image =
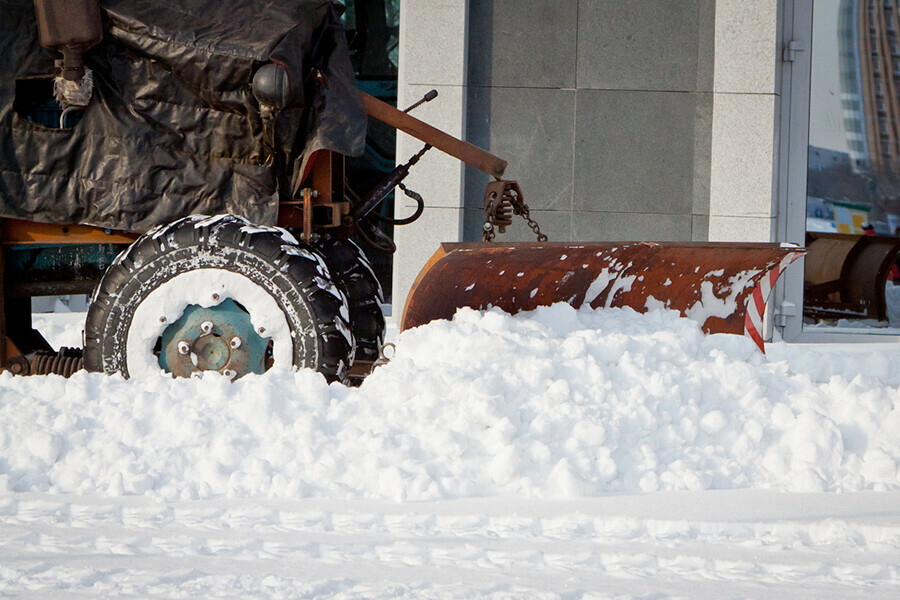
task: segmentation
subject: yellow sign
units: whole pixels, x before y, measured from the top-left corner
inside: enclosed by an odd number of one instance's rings
[[[869,221],[869,216],[870,208],[865,206],[835,202],[834,205],[834,221],[836,229],[838,233],[853,234],[863,234],[863,225]]]

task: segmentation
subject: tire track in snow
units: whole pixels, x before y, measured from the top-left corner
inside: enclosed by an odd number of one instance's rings
[[[855,508],[854,518],[766,519],[749,522],[729,517],[719,504],[741,496],[735,493],[723,498],[708,494],[689,495],[695,503],[712,505],[711,520],[694,519],[695,506],[657,508],[666,519],[643,519],[641,504],[623,513],[619,498],[600,498],[574,503],[525,502],[512,505],[493,499],[438,503],[384,504],[362,500],[337,502],[331,511],[326,502],[259,502],[219,499],[165,504],[138,498],[108,499],[28,494],[0,505],[0,594],[93,594],[231,597],[232,592],[259,597],[334,595],[377,597],[417,596],[442,597],[534,597],[543,590],[553,597],[594,592],[625,596],[695,597],[704,589],[714,597],[793,595],[800,597],[893,597],[900,592],[900,510],[888,515],[877,506]],[[497,581],[516,582],[512,588],[492,589]]]

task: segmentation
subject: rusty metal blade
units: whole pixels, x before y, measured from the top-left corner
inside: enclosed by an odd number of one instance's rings
[[[699,321],[706,332],[749,335],[763,350],[761,326],[768,294],[783,269],[805,252],[802,248],[760,243],[664,243],[642,242],[569,243],[558,242],[500,244],[444,243],[421,271],[408,296],[401,324],[403,330],[421,325],[436,319],[451,319],[460,306],[484,310],[495,306],[511,314],[563,301],[577,307],[588,304],[592,307],[630,307],[640,312],[665,307]]]

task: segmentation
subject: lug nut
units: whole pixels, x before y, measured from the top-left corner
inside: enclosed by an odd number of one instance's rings
[[[242,342],[240,338],[236,336],[237,337],[233,337],[230,341],[230,345],[232,349],[237,349],[241,346]]]
[[[210,321],[206,321],[202,323],[201,324],[201,330],[204,335],[207,334],[211,333],[213,329],[213,323]]]
[[[261,334],[265,333],[265,328],[263,327],[259,327],[257,331],[258,331],[259,334]]]
[[[190,344],[186,341],[180,341],[178,344],[178,352],[183,355],[187,355],[190,351]]]
[[[231,370],[227,369],[223,371],[223,375],[227,378],[232,379],[235,377],[236,373]]]
[[[161,323],[165,323],[167,320],[165,316],[161,316],[159,319],[160,324]]]
[[[218,301],[219,299],[219,294],[215,293],[212,294],[212,298],[214,301]]]

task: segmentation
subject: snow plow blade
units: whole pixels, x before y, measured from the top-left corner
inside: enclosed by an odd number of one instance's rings
[[[575,243],[514,243],[510,244],[444,243],[422,269],[408,296],[401,323],[401,330],[416,327],[436,319],[451,319],[458,308],[465,307],[482,310],[497,307],[509,313],[531,310],[558,302],[567,302],[577,308],[587,303],[592,307],[630,307],[639,312],[665,307],[700,322],[705,332],[748,335],[764,353],[762,320],[768,295],[783,270],[806,251],[802,248],[771,243],[655,243],[651,242]]]

